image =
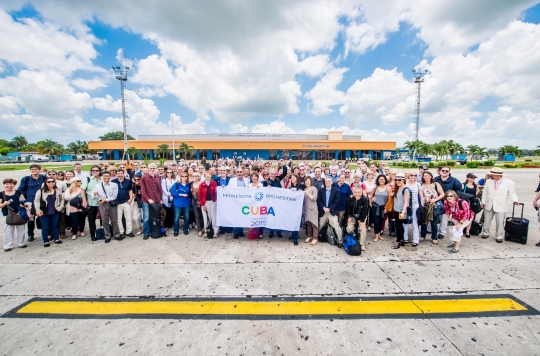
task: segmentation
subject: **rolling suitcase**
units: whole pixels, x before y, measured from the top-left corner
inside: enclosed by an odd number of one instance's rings
[[[521,207],[522,207],[521,217],[519,218],[515,217],[514,213],[515,211],[515,205],[513,206],[512,217],[506,218],[505,229],[505,240],[508,241],[515,242],[523,244],[527,243],[528,230],[529,224],[529,220],[523,218],[524,206],[522,203]]]
[[[155,239],[158,238],[162,237],[161,225],[162,221],[161,216],[161,209],[160,204],[149,204],[150,226],[150,237]]]

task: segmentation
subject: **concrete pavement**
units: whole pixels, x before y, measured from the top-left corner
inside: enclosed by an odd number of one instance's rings
[[[447,237],[437,246],[425,241],[415,248],[390,249],[391,239],[376,243],[372,242],[372,233],[368,234],[367,252],[360,257],[348,257],[344,251],[326,244],[293,246],[288,237],[249,241],[245,239],[233,240],[231,233],[211,241],[200,238],[192,231],[190,235],[143,241],[141,236],[107,244],[100,242],[93,243],[86,237],[44,249],[39,238],[26,248],[0,254],[0,313],[5,313],[34,297],[98,298],[267,297],[325,297],[400,296],[404,298],[438,295],[481,295],[510,294],[540,311],[539,248],[533,245],[540,240],[536,213],[531,204],[540,170],[506,170],[505,176],[516,182],[518,197],[526,204],[525,217],[531,221],[528,244],[496,243],[493,239],[483,240],[475,236],[464,240],[460,254],[449,254],[446,247]],[[362,354],[535,355],[540,348],[540,318],[535,316],[486,317],[440,319],[424,316],[410,319],[385,318],[381,319],[283,320],[237,320],[225,318],[219,320],[163,319],[0,319],[0,343],[4,354],[54,354],[101,355],[118,354],[255,355],[351,355]],[[9,176],[20,180],[23,172],[0,172],[0,181]],[[458,170],[455,176],[461,180],[470,171]],[[471,170],[481,176],[485,171]]]

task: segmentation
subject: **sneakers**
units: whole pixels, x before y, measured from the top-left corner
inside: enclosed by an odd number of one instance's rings
[[[482,235],[481,237],[482,239],[486,239],[490,236],[488,235]]]
[[[27,241],[27,242],[31,242],[34,241],[34,236],[28,236]]]
[[[149,239],[149,235],[144,235],[143,238],[143,240],[148,240]]]
[[[447,246],[449,248],[454,248],[455,247],[455,243],[453,243]]]
[[[444,239],[445,235],[439,234],[438,237],[438,239]]]
[[[453,248],[448,252],[451,253],[457,253],[460,251],[458,250],[454,248]]]

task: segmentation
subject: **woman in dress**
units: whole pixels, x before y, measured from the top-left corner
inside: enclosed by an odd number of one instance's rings
[[[174,210],[173,199],[172,195],[170,191],[172,187],[175,183],[175,176],[173,171],[169,167],[165,173],[165,178],[161,180],[162,186],[162,196],[163,208],[165,209],[166,215],[164,223],[165,230],[166,229],[172,228],[174,224]]]
[[[305,185],[304,194],[304,219],[306,224],[307,234],[307,238],[305,239],[305,243],[311,243],[312,246],[315,246],[318,242],[318,215],[317,198],[318,190],[313,186],[313,182],[312,177],[306,176],[304,180]]]
[[[201,174],[198,172],[194,172],[193,177],[193,182],[191,182],[192,205],[194,216],[195,221],[198,232],[198,236],[201,237],[204,232],[204,225],[201,207],[199,203],[198,196],[198,192],[200,183]]]
[[[372,194],[376,184],[374,180],[375,176],[375,174],[371,171],[370,171],[366,173],[364,183],[367,194],[367,197],[370,202],[372,201]],[[374,219],[373,221],[372,209],[368,209],[368,217],[366,225],[367,227],[367,231],[370,231],[373,224]],[[376,169],[376,165],[372,164],[372,167],[373,165]]]
[[[68,189],[64,192],[64,199],[66,203],[66,215],[70,217],[72,236],[72,240],[76,239],[79,231],[82,231],[80,235],[84,237],[84,218],[83,211],[88,205],[85,192],[81,188],[81,179],[77,177],[73,177],[70,181],[70,185]],[[81,207],[76,205],[72,205],[72,201],[75,199],[81,202]]]
[[[431,172],[425,171],[422,175],[422,182],[421,189],[423,193],[426,204],[426,208],[428,208],[430,204],[434,204],[438,201],[444,199],[444,192],[440,184],[434,182],[433,176]],[[431,228],[431,233],[432,243],[436,245],[438,244],[438,230],[439,216],[433,216],[433,220],[430,222]],[[421,224],[421,239],[424,240],[427,234],[427,224]]]

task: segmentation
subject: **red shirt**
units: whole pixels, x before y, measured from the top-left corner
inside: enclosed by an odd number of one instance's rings
[[[153,178],[150,174],[145,174],[141,179],[140,184],[142,196],[142,202],[147,204],[150,199],[157,203],[161,203],[162,199],[162,190],[161,179],[158,174],[155,174]]]
[[[200,206],[204,206],[206,204],[207,198],[208,185],[206,184],[206,180],[205,180],[200,183],[198,193],[199,204]],[[217,191],[216,193],[217,183],[213,180],[211,180],[209,190],[210,188],[210,195],[214,203],[217,199]]]

